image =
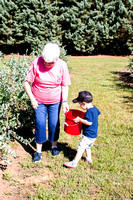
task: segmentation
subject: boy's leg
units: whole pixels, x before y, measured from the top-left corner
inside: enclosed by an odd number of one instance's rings
[[[86,149],[86,159],[88,162],[92,162],[91,155],[91,147],[90,149]]]
[[[78,151],[76,154],[75,159],[74,157],[74,161],[77,165],[82,156],[83,152],[81,151],[82,152]]]
[[[77,165],[79,161],[81,159],[82,155],[87,147],[88,145],[88,140],[87,142],[88,138],[83,135],[81,140],[77,149],[77,153],[74,159],[74,161]]]
[[[91,155],[91,148],[93,145],[95,141],[96,140],[92,138],[88,138],[88,145],[86,149],[86,160],[88,163],[92,162]]]
[[[81,158],[84,151],[86,147],[86,143],[85,145],[86,142],[84,136],[82,136],[82,138],[77,149],[77,152],[75,157],[74,160],[73,160],[69,162],[65,162],[64,165],[71,168],[76,168],[78,163]]]

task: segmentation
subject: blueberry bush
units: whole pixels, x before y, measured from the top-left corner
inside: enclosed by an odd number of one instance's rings
[[[0,141],[1,147],[0,151],[3,152],[2,155],[7,151],[7,146],[5,142],[6,141],[11,140],[9,139],[13,136],[14,137],[21,142],[25,144],[27,144],[33,140],[33,137],[29,138],[25,137],[25,129],[29,130],[29,132],[33,129],[34,123],[33,114],[33,110],[31,106],[30,101],[26,93],[25,94],[23,83],[24,83],[26,74],[31,61],[34,58],[23,56],[21,59],[20,57],[16,59],[12,56],[8,59],[7,59],[3,56],[2,55],[0,61],[1,65],[0,70],[1,70],[0,77],[1,86],[0,87],[0,108],[1,106],[0,115]],[[18,133],[20,133],[21,132],[20,136]]]

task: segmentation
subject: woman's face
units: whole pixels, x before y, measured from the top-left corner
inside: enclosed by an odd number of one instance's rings
[[[46,62],[44,61],[45,66],[48,68],[49,68],[53,67],[54,63],[55,62]]]

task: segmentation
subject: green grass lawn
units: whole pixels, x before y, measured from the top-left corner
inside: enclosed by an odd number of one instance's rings
[[[132,124],[133,120],[132,113],[132,89],[127,87],[123,86],[122,82],[119,81],[117,73],[118,72],[124,69],[125,70],[128,63],[128,58],[78,58],[74,57],[69,60],[68,65],[73,69],[70,71],[72,84],[69,88],[69,97],[68,99],[70,108],[80,109],[79,104],[72,104],[72,99],[76,97],[79,91],[86,90],[90,91],[94,97],[94,104],[98,107],[101,112],[99,119],[99,126],[98,137],[92,149],[92,157],[93,161],[92,164],[88,164],[81,160],[76,169],[70,169],[63,167],[63,163],[74,158],[81,136],[70,136],[63,131],[64,116],[62,111],[61,116],[61,130],[59,142],[59,147],[61,151],[61,155],[53,159],[50,153],[45,154],[48,158],[47,163],[43,160],[45,167],[47,167],[54,173],[54,177],[44,186],[38,185],[36,195],[32,191],[30,195],[31,199],[50,199],[81,200],[94,199],[98,200],[109,199],[121,199],[123,200],[132,198],[132,145]]]
[[[63,167],[63,163],[74,158],[81,136],[71,136],[64,132],[64,118],[63,110],[61,113],[61,130],[59,142],[60,156],[53,158],[50,151],[43,151],[43,157],[41,162],[43,163],[42,167],[48,168],[54,175],[50,179],[45,181],[41,184],[32,185],[28,193],[29,199],[39,200],[37,199],[55,200],[59,199],[64,200],[126,200],[132,199],[132,148],[133,144],[132,140],[133,124],[133,116],[132,89],[124,85],[119,79],[117,73],[122,70],[125,70],[128,63],[128,58],[99,58],[101,57],[93,58],[81,58],[71,57],[68,64],[72,68],[70,71],[72,84],[69,88],[69,94],[68,101],[71,109],[81,109],[78,104],[73,104],[71,100],[77,96],[79,91],[88,90],[93,94],[94,99],[93,104],[97,106],[101,113],[99,117],[99,124],[98,137],[92,149],[92,156],[93,162],[90,164],[85,163],[82,159],[75,170]],[[28,167],[30,170],[36,166],[27,159],[23,165]]]

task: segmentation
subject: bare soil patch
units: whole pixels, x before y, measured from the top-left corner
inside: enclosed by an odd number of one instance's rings
[[[39,165],[33,163],[32,167],[28,166],[24,167],[23,165],[28,163],[29,159],[32,160],[32,158],[27,151],[23,148],[21,144],[16,141],[12,147],[11,145],[11,149],[15,151],[17,155],[16,159],[9,155],[9,159],[12,161],[10,165],[2,161],[0,161],[0,184],[1,182],[0,191],[0,199],[3,200],[12,200],[29,199],[27,198],[27,194],[30,190],[32,193],[32,186],[36,184],[42,184],[42,185],[46,183],[46,181],[53,177],[53,175],[51,171],[47,168],[43,166],[40,167]],[[45,152],[43,152],[43,156],[45,157],[45,156]],[[45,158],[45,161],[47,163],[47,159]]]

